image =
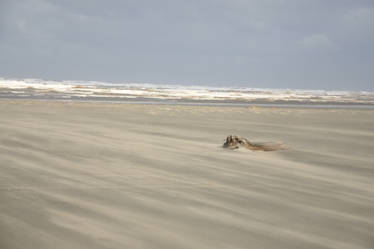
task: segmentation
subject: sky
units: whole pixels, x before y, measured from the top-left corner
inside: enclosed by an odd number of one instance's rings
[[[365,90],[374,91],[374,0],[150,0],[0,0],[0,77],[13,78],[39,78],[53,80],[89,80],[113,82],[136,82],[191,85],[279,88],[346,90]]]

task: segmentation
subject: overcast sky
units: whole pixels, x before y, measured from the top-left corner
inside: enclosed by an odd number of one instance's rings
[[[356,90],[374,90],[374,0],[99,0],[0,0],[0,77],[37,78],[64,80],[90,80],[120,82],[139,82],[248,87]]]

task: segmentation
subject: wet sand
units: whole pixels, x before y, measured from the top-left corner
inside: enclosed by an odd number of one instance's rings
[[[65,248],[69,249],[160,248],[182,249],[231,248],[327,248],[346,249],[374,248],[374,110],[366,110],[273,108],[149,105],[18,100],[0,100],[0,249],[36,249]],[[226,136],[231,134],[240,135],[254,142],[282,141],[292,148],[284,151],[266,152],[244,150],[225,150],[221,146]]]

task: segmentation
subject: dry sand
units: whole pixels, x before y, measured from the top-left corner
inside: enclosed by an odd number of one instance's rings
[[[60,249],[169,248],[173,249],[238,248],[270,248],[283,249],[318,248],[374,248],[374,110],[335,110],[226,107],[198,107],[158,105],[128,105],[124,104],[1,100],[0,108],[0,249]],[[224,150],[221,145],[228,134],[237,134],[255,142],[284,141],[292,149],[278,152],[252,152],[248,150]]]

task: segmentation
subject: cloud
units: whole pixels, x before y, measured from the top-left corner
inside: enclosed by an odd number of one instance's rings
[[[215,85],[234,84],[238,86],[315,88],[343,88],[358,87],[366,89],[371,87],[374,75],[367,65],[373,64],[374,34],[373,2],[366,0],[347,0],[335,1],[313,0],[169,0],[152,1],[148,0],[79,0],[1,0],[0,8],[0,76],[33,77],[60,79],[78,79],[114,81],[166,82],[186,84],[198,82]],[[347,73],[350,77],[340,77],[341,72]]]
[[[310,49],[315,49],[313,48],[322,49],[327,49],[336,48],[336,44],[329,39],[327,35],[323,34],[312,34],[314,35],[307,36],[303,38],[301,42],[304,47]]]
[[[343,16],[346,22],[352,25],[363,25],[372,24],[374,20],[374,7],[372,8],[364,8],[360,7],[360,8],[353,9],[348,11],[348,13]]]

